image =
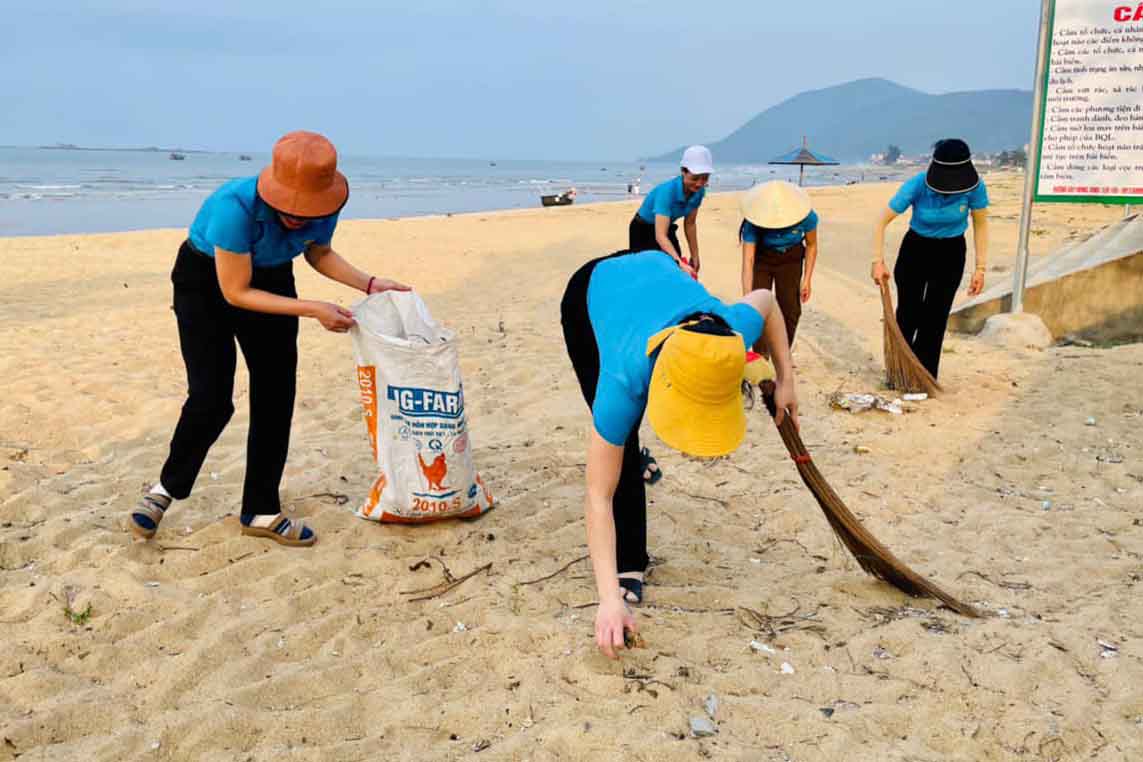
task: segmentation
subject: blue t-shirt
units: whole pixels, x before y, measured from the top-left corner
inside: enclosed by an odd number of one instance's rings
[[[815,211],[811,210],[805,218],[793,226],[777,229],[761,228],[748,221],[744,221],[741,232],[742,242],[757,244],[761,240],[762,248],[783,252],[792,247],[802,243],[806,235],[817,229],[819,222],[819,218]]]
[[[656,216],[666,216],[672,222],[689,214],[700,206],[706,193],[705,186],[687,198],[681,174],[655,187],[648,193],[638,211],[639,217],[646,222],[654,224]]]
[[[304,252],[310,244],[329,245],[338,220],[338,214],[310,221],[299,230],[289,230],[280,223],[274,210],[262,201],[256,192],[257,177],[230,180],[219,188],[204,201],[189,230],[190,243],[199,251],[213,257],[216,246],[233,253],[252,254],[254,267],[270,267],[285,264]]]
[[[613,258],[598,263],[592,273],[587,294],[588,315],[596,338],[600,359],[600,370],[592,412],[595,430],[608,442],[621,447],[638,423],[645,409],[652,371],[652,359],[646,355],[646,343],[655,334],[697,312],[719,315],[743,338],[743,352],[761,337],[764,322],[762,316],[746,303],[724,304],[683,271],[668,254],[658,251],[647,251]]]
[[[908,207],[913,206],[910,228],[920,235],[931,238],[954,238],[964,234],[967,228],[970,211],[988,208],[989,202],[986,187],[983,180],[971,191],[954,194],[941,194],[929,188],[925,181],[926,173],[922,172],[904,183],[889,202],[889,207],[898,214],[902,214]]]

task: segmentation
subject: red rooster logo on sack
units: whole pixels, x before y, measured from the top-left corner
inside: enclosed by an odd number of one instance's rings
[[[430,465],[426,463],[418,452],[417,457],[421,470],[428,482],[430,490],[442,491],[446,489],[443,483],[448,471],[446,459],[443,453],[437,455]]]

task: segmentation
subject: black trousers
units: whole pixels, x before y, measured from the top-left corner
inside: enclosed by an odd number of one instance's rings
[[[803,244],[798,244],[782,252],[756,246],[752,285],[753,289],[764,289],[773,291],[784,320],[789,345],[792,349],[797,328],[802,313],[801,286],[805,256],[805,248]],[[764,354],[765,344],[761,336],[753,347],[756,352]]]
[[[188,498],[208,451],[235,412],[232,399],[236,364],[236,339],[246,361],[250,378],[250,420],[247,443],[247,463],[242,501],[242,515],[280,513],[279,487],[287,456],[296,388],[298,318],[254,312],[228,305],[220,289],[214,260],[183,242],[171,275],[181,350],[187,372],[188,394],[171,442],[169,454],[161,473],[161,482],[175,499]],[[254,268],[251,286],[283,296],[297,297],[291,264],[268,268]]]
[[[655,225],[645,221],[636,213],[633,217],[629,226],[629,251],[636,252],[655,250],[662,250],[660,245],[655,236]],[[672,244],[680,258],[684,255],[677,236],[678,224],[672,222],[668,229],[668,239]]]
[[[894,276],[898,291],[896,318],[902,333],[919,360],[933,376],[937,377],[943,341],[952,305],[964,271],[966,252],[966,242],[963,235],[953,238],[931,238],[923,236],[910,229],[904,237],[894,269]]]
[[[645,571],[648,563],[646,532],[646,490],[640,456],[639,429],[641,416],[625,442],[620,476],[613,500],[613,516],[616,529],[617,569],[619,573]],[[589,319],[587,304],[588,285],[595,266],[609,256],[588,262],[571,277],[561,302],[561,318],[566,346],[584,397],[590,409],[594,402],[600,369],[600,357],[595,335]],[[621,256],[629,252],[623,251],[610,256]]]

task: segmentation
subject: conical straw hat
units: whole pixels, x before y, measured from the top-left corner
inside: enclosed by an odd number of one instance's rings
[[[780,229],[795,225],[803,220],[812,210],[811,200],[804,190],[788,182],[782,181],[772,181],[754,187],[743,194],[740,200],[740,208],[744,217],[755,226],[772,229]]]

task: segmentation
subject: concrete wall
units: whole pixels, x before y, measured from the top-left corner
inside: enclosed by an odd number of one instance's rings
[[[1117,341],[1143,337],[1143,217],[1136,216],[1104,228],[1082,242],[1067,247],[1037,263],[1036,271],[1030,274],[1025,294],[1025,311],[1037,314],[1057,339],[1069,334],[1100,342]],[[994,287],[953,312],[948,323],[951,330],[969,333],[979,332],[988,317],[1009,310],[1011,302],[1011,284]]]

